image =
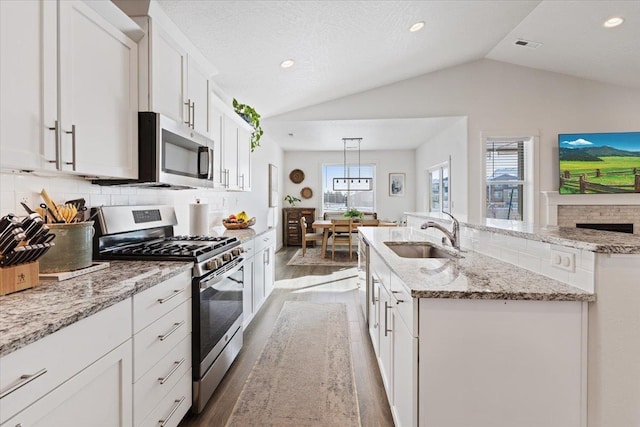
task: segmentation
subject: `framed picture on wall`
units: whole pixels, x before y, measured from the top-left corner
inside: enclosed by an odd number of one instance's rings
[[[403,197],[405,194],[405,173],[389,173],[389,197]]]
[[[272,164],[269,164],[269,207],[277,207],[279,198],[278,179],[278,171],[276,166]]]

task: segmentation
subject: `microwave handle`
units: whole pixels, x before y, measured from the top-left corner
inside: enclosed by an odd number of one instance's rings
[[[210,172],[210,164],[211,166],[210,157],[210,151],[208,147],[204,146],[200,146],[198,149],[198,157],[197,166],[198,168],[197,173],[199,179],[208,179]],[[206,165],[204,171],[202,171],[202,165]],[[206,156],[203,163],[202,155]]]

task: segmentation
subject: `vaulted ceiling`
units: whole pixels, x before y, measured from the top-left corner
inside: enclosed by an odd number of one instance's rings
[[[255,107],[266,118],[470,61],[486,58],[640,89],[640,1],[573,1],[555,0],[533,1],[463,1],[242,1],[158,0],[159,5],[185,34],[220,71],[213,79],[223,91]],[[609,29],[603,27],[605,19],[619,15],[626,19],[622,26]],[[537,49],[514,44],[518,39],[542,43]],[[422,30],[410,33],[409,27],[420,20],[426,24]],[[281,68],[280,63],[287,58],[296,61],[291,68]]]

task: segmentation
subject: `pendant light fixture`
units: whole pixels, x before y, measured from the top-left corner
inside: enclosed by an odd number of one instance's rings
[[[360,147],[362,138],[342,138],[344,150],[343,156],[344,162],[344,172],[343,177],[337,178],[333,178],[333,191],[368,191],[372,190],[373,184],[373,178],[367,177],[361,177],[360,156]],[[347,168],[347,142],[357,141],[358,157],[358,177],[350,177]]]

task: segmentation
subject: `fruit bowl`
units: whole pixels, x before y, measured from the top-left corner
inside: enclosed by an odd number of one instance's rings
[[[243,229],[253,226],[256,222],[256,219],[257,218],[253,217],[247,221],[239,222],[229,222],[228,219],[224,219],[223,218],[222,223],[226,229],[232,230]]]

